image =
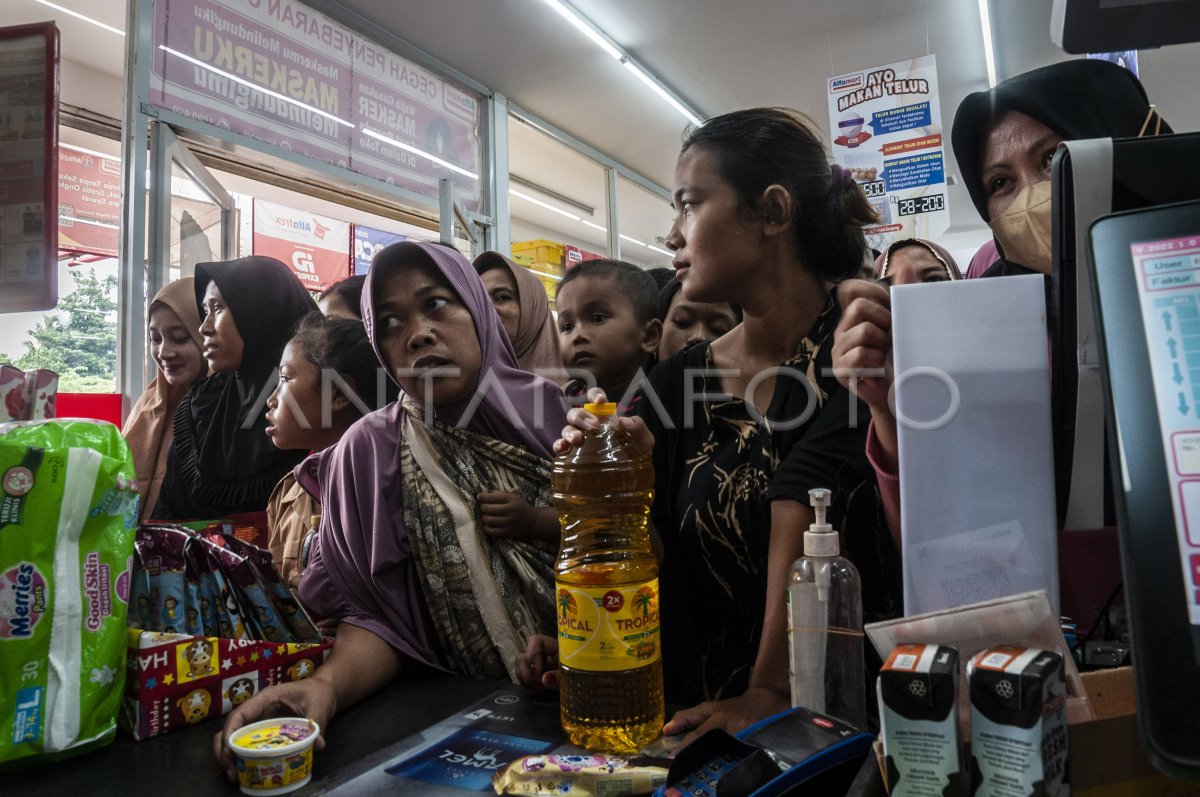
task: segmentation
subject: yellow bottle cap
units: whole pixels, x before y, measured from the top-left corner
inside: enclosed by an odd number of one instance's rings
[[[611,416],[617,414],[617,404],[612,402],[605,403],[588,403],[584,404],[583,409],[592,414],[599,417]]]

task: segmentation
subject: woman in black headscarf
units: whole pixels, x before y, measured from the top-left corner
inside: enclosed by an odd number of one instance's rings
[[[309,294],[284,264],[270,257],[248,257],[230,261],[197,264],[195,271],[195,293],[202,320],[203,353],[212,375],[192,388],[173,415],[174,437],[154,519],[207,519],[264,510],[273,487],[304,458],[304,452],[278,450],[266,435],[265,402],[274,385],[273,377],[282,352],[300,319],[317,307]]]
[[[990,90],[968,94],[956,111],[952,132],[952,144],[963,180],[975,206],[994,233],[1001,258],[983,276],[1051,271],[1051,232],[1050,161],[1060,142],[1092,138],[1117,138],[1173,132],[1149,102],[1143,86],[1128,69],[1103,60],[1082,59],[1055,64],[1009,78]]]

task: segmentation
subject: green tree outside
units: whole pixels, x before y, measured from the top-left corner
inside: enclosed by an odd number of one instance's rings
[[[24,370],[43,368],[59,373],[59,390],[63,392],[111,392],[115,390],[117,348],[116,303],[114,298],[118,278],[114,275],[100,277],[94,269],[73,268],[69,273],[75,284],[74,291],[60,300],[58,307],[44,316],[41,322],[27,332],[31,340],[25,341],[25,352],[16,359],[0,352],[0,362],[10,362]]]

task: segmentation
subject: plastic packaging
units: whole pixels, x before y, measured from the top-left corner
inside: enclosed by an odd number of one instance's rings
[[[616,404],[584,406],[601,420],[603,428],[586,434],[580,446],[554,460],[551,479],[554,504],[558,510],[562,534],[560,553],[555,567],[557,596],[556,614],[559,631],[560,690],[562,723],[572,743],[599,753],[633,753],[659,735],[664,719],[659,614],[658,565],[651,546],[648,521],[655,475],[649,458],[637,453],[628,435],[617,427]]]
[[[533,755],[518,759],[493,776],[492,783],[496,794],[527,795],[535,797],[630,797],[650,794],[656,787],[665,783],[668,771],[664,766],[647,764],[645,759],[608,758],[601,756],[553,755]]]
[[[855,566],[839,554],[839,535],[826,521],[826,512],[830,504],[830,490],[814,489],[809,492],[816,516],[815,521],[805,533],[805,555],[792,566],[788,589],[789,648],[792,704],[836,717],[860,728],[866,728],[866,696],[860,578]]]
[[[77,750],[112,739],[125,675],[125,629],[138,501],[131,452],[115,427],[105,422],[67,420],[0,424],[0,747],[0,762],[41,754]]]
[[[285,794],[303,787],[311,780],[313,747],[320,732],[319,724],[309,719],[299,718],[275,718],[250,724],[235,733],[227,744],[236,756],[240,789],[244,794],[262,797]]]

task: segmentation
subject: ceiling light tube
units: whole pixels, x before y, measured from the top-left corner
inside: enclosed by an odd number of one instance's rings
[[[544,0],[544,2],[583,33],[612,58],[619,60],[623,57],[620,51],[604,34],[572,7],[560,0]]]
[[[123,37],[125,36],[125,32],[119,29],[89,17],[70,9],[45,0],[34,0],[42,5],[69,15]]]
[[[399,141],[367,128],[361,128],[361,133],[385,143],[429,160],[434,163],[457,173],[461,174],[474,180],[478,179],[477,175],[452,163],[411,145]]]
[[[603,226],[590,221],[585,219],[581,219],[582,223],[599,231],[607,234],[607,228]]]
[[[659,247],[651,244],[647,244],[647,248],[651,250],[662,254],[671,257],[675,255],[668,250]]]
[[[994,88],[997,82],[993,48],[993,44],[989,8],[989,0],[978,0],[979,12],[983,37],[984,52],[989,84],[989,88]]]
[[[528,266],[524,266],[527,270],[533,273],[553,279],[560,282],[564,277],[552,273],[541,271]]]
[[[619,234],[619,238],[643,247],[649,246],[646,243],[634,238],[624,234]]]
[[[163,45],[159,45],[160,49],[174,56],[240,84],[262,93],[306,110],[348,127],[355,128],[354,124],[320,109],[261,86],[231,73],[216,68],[202,61]]]
[[[112,155],[103,153],[93,150],[71,144],[60,142],[59,144],[60,148],[68,149],[77,152],[95,157],[119,162],[122,158],[118,155]]]
[[[76,216],[70,217],[59,214],[60,226],[72,226],[75,224],[81,224],[94,226],[116,230],[119,230],[119,226],[116,224],[94,220]],[[62,224],[65,220],[69,224]]]
[[[533,204],[537,205],[553,212],[571,219],[575,221],[583,221],[580,217],[541,200],[511,188],[509,190],[510,195],[515,196]]]
[[[565,205],[575,208],[584,214],[591,216],[595,216],[595,208],[516,174],[510,172],[509,179],[510,183],[533,190]]]
[[[635,75],[646,85],[654,91],[665,101],[688,120],[691,124],[699,126],[702,122],[698,115],[690,110],[657,80],[643,69],[633,60],[626,58],[622,62],[625,67]]]

